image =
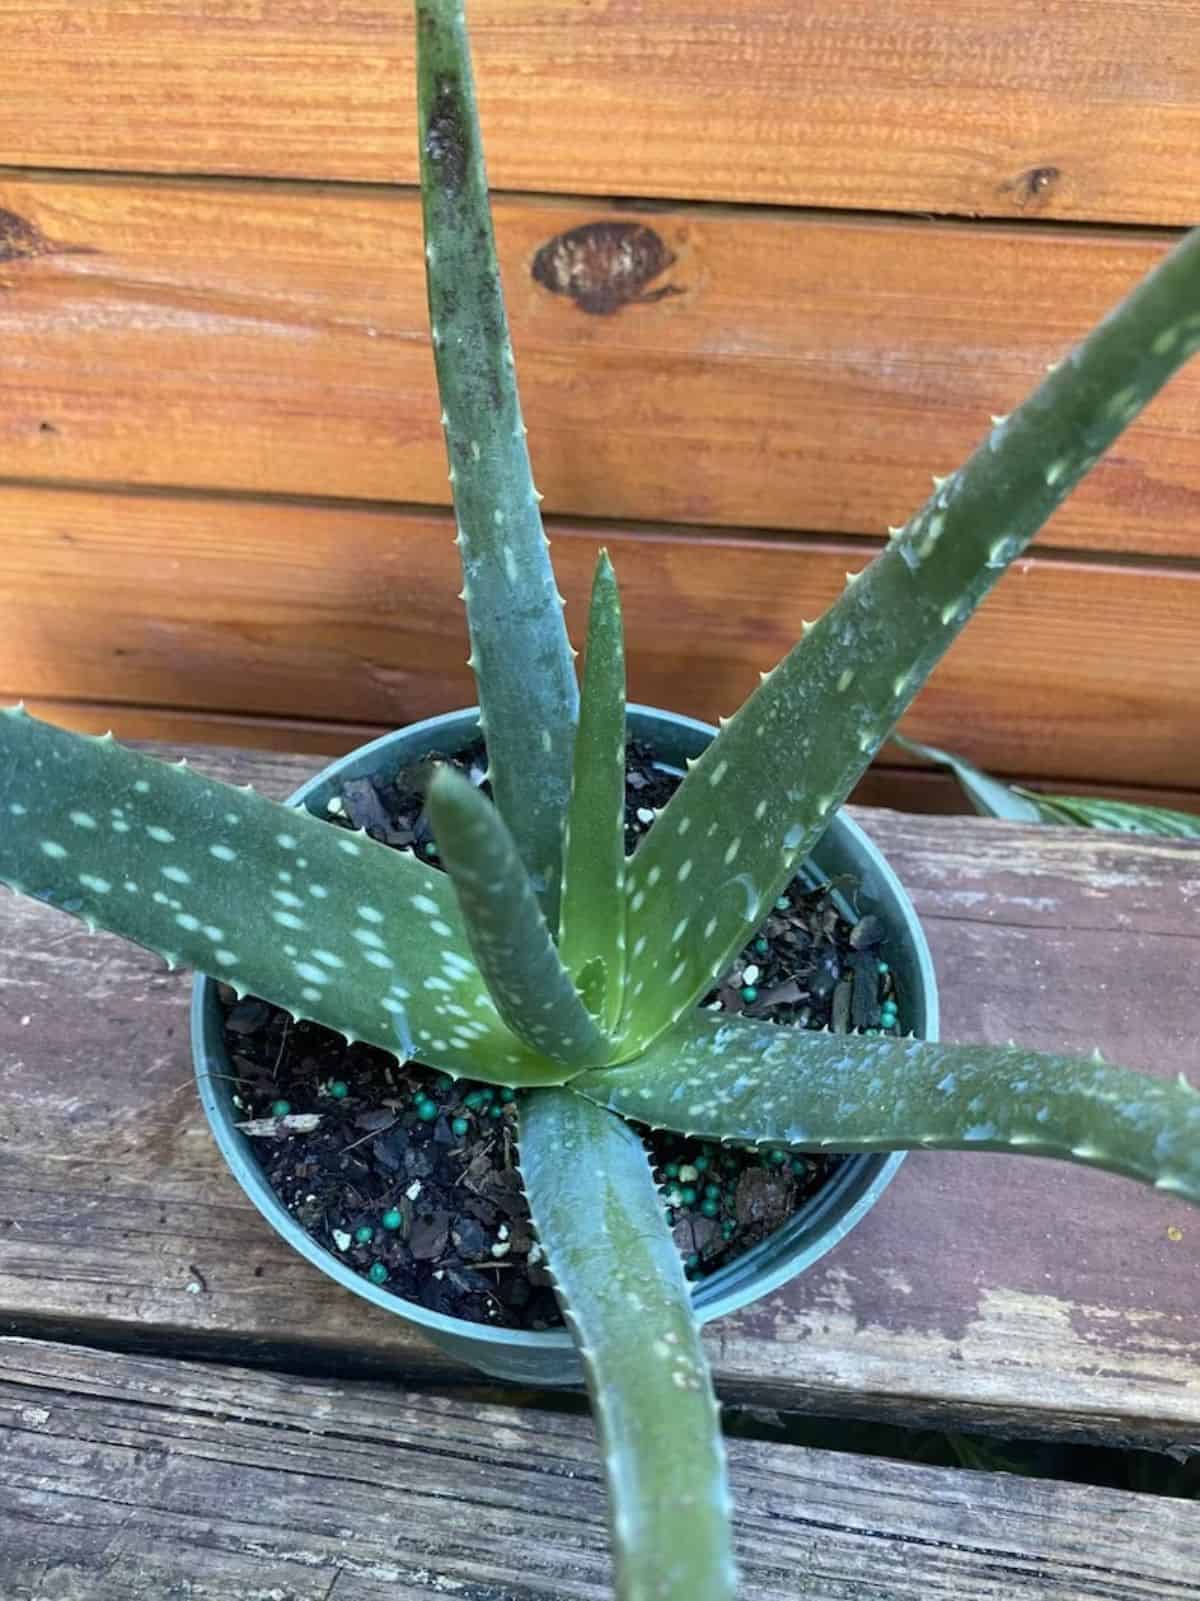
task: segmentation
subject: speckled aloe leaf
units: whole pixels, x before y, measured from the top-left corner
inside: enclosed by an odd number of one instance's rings
[[[574,1078],[572,1088],[626,1117],[704,1137],[839,1152],[889,1151],[913,1148],[976,1149],[1055,1157],[1123,1174],[1200,1204],[1200,1094],[1182,1078],[1168,1083],[1099,1060],[1038,1053],[1028,1049],[833,1035],[695,1011],[672,1035],[658,1042],[637,1062]]]
[[[628,874],[630,962],[637,962],[642,994],[629,993],[617,1047],[628,1058],[689,1011],[758,923],[974,609],[1058,504],[1178,367],[1200,347],[1200,235],[1195,231],[1055,370],[1017,412],[997,423],[962,469],[937,485],[934,495],[863,572],[849,578],[845,592],[732,717],[690,771],[634,857]]]
[[[1200,815],[1174,809],[1088,796],[1064,796],[1035,793],[1016,788],[1015,793],[1035,805],[1045,822],[1168,838],[1200,838]]]
[[[584,1004],[560,958],[511,835],[495,807],[452,767],[444,766],[436,773],[429,790],[429,809],[441,856],[455,888],[470,947],[500,1016],[514,1033],[542,1055],[575,1067],[605,1060],[610,1044]]]
[[[979,814],[1006,820],[1114,830],[1122,832],[1160,837],[1200,838],[1200,815],[1172,809],[1089,796],[1059,796],[1010,786],[986,774],[957,754],[894,734],[893,742],[926,760],[950,768]]]
[[[729,1529],[730,1500],[716,1403],[682,1267],[640,1138],[620,1120],[567,1089],[543,1091],[520,1099],[520,1164],[535,1227],[553,1273],[562,1310],[580,1351],[604,1455],[619,1597],[628,1601],[730,1601],[736,1588]]]
[[[0,712],[0,881],[158,952],[173,966],[188,965],[338,1031],[453,1073],[515,1085],[560,1081],[564,1071],[522,1045],[504,1026],[472,960],[450,880],[411,857],[257,795],[125,749],[111,739],[70,734],[9,707]]]
[[[564,965],[577,977],[603,963],[603,1016],[608,1027],[616,1024],[622,1006],[625,938],[625,711],[626,689],[622,619],[616,578],[606,550],[601,551],[594,575],[579,722],[575,740],[572,789],[565,833],[559,948]]]
[[[416,0],[420,160],[431,329],[456,514],[473,669],[476,674],[493,794],[532,876],[552,927],[557,925],[562,820],[568,803],[577,692],[573,662],[531,472],[494,242],[462,0]]]

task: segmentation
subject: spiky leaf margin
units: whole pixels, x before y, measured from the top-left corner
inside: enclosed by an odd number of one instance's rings
[[[524,1046],[504,1027],[473,960],[450,880],[407,855],[263,797],[126,749],[111,738],[71,734],[8,707],[0,713],[0,882],[158,952],[171,967],[187,965],[342,1033],[453,1074],[513,1085],[561,1082],[566,1071]]]
[[[629,1059],[688,1012],[756,927],[977,605],[1060,502],[1179,366],[1200,348],[1200,235],[1190,234],[1046,380],[1016,413],[997,423],[962,469],[937,485],[934,495],[863,572],[848,576],[846,591],[724,726],[689,772],[633,859],[627,878],[630,958],[645,981],[640,998],[629,993],[617,1048]]]
[[[569,1090],[541,1090],[520,1099],[520,1164],[535,1228],[553,1274],[562,1311],[579,1349],[603,1447],[619,1595],[625,1601],[664,1597],[701,1601],[732,1601],[737,1585],[730,1544],[730,1501],[716,1401],[680,1261],[641,1141],[626,1124]]]
[[[569,801],[572,743],[578,700],[572,655],[534,487],[519,400],[492,225],[462,0],[415,0],[421,178],[431,330],[455,508],[468,623],[493,795],[526,863],[552,928],[557,926],[562,821]]]
[[[827,1034],[698,1012],[635,1062],[572,1079],[572,1089],[630,1119],[699,1137],[831,1152],[883,1152],[916,1148],[988,1150],[1053,1157],[1122,1174],[1200,1204],[1200,1094],[1183,1078],[1168,1083],[1099,1060],[1040,1053],[1017,1046],[963,1045]]]

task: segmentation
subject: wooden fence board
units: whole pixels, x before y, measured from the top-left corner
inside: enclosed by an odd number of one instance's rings
[[[654,6],[592,5],[589,0],[475,0],[471,8],[491,174],[499,186],[576,193],[667,196],[877,209],[1177,224],[1195,219],[1196,151],[1200,146],[1200,70],[1194,45],[1200,10],[1194,0],[969,0],[877,0],[851,7],[825,0],[800,6],[664,0]],[[8,0],[3,9],[5,63],[0,75],[0,161],[29,165],[411,181],[416,171],[409,8],[364,0],[267,0],[252,7],[221,0],[107,0],[82,7],[59,0]]]
[[[42,1342],[3,1339],[0,1343],[0,1535],[8,1601],[160,1601],[175,1594],[196,1601],[416,1601],[446,1594],[516,1601],[602,1601],[610,1595],[604,1507],[593,1428],[581,1418],[358,1384],[115,1354]],[[1001,1601],[1196,1601],[1200,1594],[1200,1505],[1181,1500],[997,1474],[950,1470],[737,1439],[729,1446],[744,1601],[830,1601]]]
[[[334,758],[388,731],[390,725],[337,723],[298,718],[283,718],[194,711],[168,707],[47,699],[0,688],[0,707],[23,699],[30,713],[73,731],[99,734],[119,727],[124,741],[186,742],[277,752],[292,752]],[[890,808],[920,815],[969,815],[973,811],[956,779],[941,771],[918,767],[898,749],[890,746],[865,775],[849,799],[854,805]],[[1069,792],[1200,814],[1200,791],[1096,783],[1072,778]],[[1064,793],[1064,783],[1024,774],[998,775],[1007,781],[1052,793]],[[972,727],[968,738],[960,731],[959,744],[977,746],[981,731]]]
[[[393,726],[474,700],[451,522],[446,514],[160,496],[114,496],[11,488],[0,496],[0,684],[31,697],[92,700]],[[1029,557],[1005,577],[935,673],[905,725],[915,737],[953,745],[971,730],[970,754],[996,771],[1200,789],[1200,745],[1193,736],[1200,695],[1200,572]],[[800,635],[802,618],[817,616],[873,551],[862,543],[654,534],[557,523],[554,553],[572,627],[579,635],[598,547],[609,546],[623,586],[633,697],[711,719],[729,714]]]
[[[1200,1228],[1183,1201],[1115,1178],[1020,1156],[913,1153],[881,1202],[836,1250],[777,1294],[710,1327],[709,1345],[725,1394],[762,1403],[923,1424],[1200,1447]],[[194,1097],[186,1043],[186,979],[115,939],[88,934],[48,907],[0,894],[0,1086],[5,1156],[0,1169],[0,1327],[19,1332],[309,1366],[343,1376],[372,1369],[413,1376],[459,1374],[403,1322],[350,1296],[277,1241],[222,1166]],[[875,812],[858,814],[906,882],[930,935],[943,993],[945,1038],[1022,1039],[1041,1048],[1103,1046],[1110,1058],[1163,1075],[1195,1071],[1194,986],[1200,844]],[[282,796],[315,767],[312,760],[189,752],[198,765]]]
[[[1167,236],[845,219],[682,207],[642,214],[541,199],[501,199],[497,222],[537,477],[550,511],[604,517],[873,535],[904,519],[985,434],[990,413],[1006,413],[1165,251]],[[11,180],[0,182],[0,207],[12,212],[10,260],[0,265],[0,477],[182,486],[447,504],[449,493],[428,338],[418,204],[413,193],[211,184]],[[1179,375],[1045,530],[1043,544],[1200,558],[1200,363]],[[641,288],[656,299],[595,316],[532,277],[539,250],[561,234],[597,223],[649,228],[675,262]],[[600,299],[634,288],[618,253],[592,250],[582,282]]]

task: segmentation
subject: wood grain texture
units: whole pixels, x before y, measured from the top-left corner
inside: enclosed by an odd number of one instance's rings
[[[603,1601],[611,1583],[598,1449],[586,1420],[367,1385],[113,1354],[41,1342],[0,1340],[0,1539],[9,1601],[160,1601],[175,1594],[191,1601],[411,1601],[450,1594],[478,1601]],[[847,1601],[1097,1601],[1196,1601],[1200,1594],[1200,1506],[1184,1501],[998,1474],[937,1469],[775,1444],[733,1440],[730,1453],[744,1600]]]
[[[987,431],[989,414],[1008,412],[1164,252],[1167,236],[844,219],[679,207],[647,214],[540,199],[500,199],[496,220],[536,472],[549,511],[603,517],[881,535],[925,500],[931,475],[955,468]],[[418,208],[414,194],[214,184],[36,181],[0,180],[0,206],[16,217],[14,257],[0,266],[0,477],[187,486],[448,505],[449,493],[429,344]],[[1200,363],[1178,376],[1044,531],[1043,544],[1200,558]],[[531,277],[538,250],[561,233],[598,222],[650,226],[675,262],[641,289],[680,291],[595,316]],[[625,283],[618,253],[590,252],[582,280],[597,295]]]
[[[0,684],[21,695],[388,726],[474,701],[451,523],[447,514],[158,496],[116,496],[8,488],[0,501]],[[1194,708],[1200,703],[1200,571],[1071,562],[1050,557],[1026,559],[1004,579],[937,670],[905,724],[914,737],[959,748],[989,769],[1128,784],[1200,789]],[[623,590],[632,697],[714,720],[731,712],[800,635],[802,618],[818,616],[874,548],[840,541],[642,533],[559,521],[550,527],[570,626],[582,637],[593,564],[601,544],[610,548]]]
[[[0,706],[23,700],[31,714],[77,732],[100,733],[119,727],[124,740],[204,744],[331,757],[340,756],[389,730],[385,724],[354,724],[188,711],[175,708],[43,699],[0,688]],[[873,764],[850,797],[853,805],[885,807],[922,815],[974,815],[957,781],[945,773],[909,765],[903,753],[889,746],[884,759]],[[1072,779],[1070,792],[1200,813],[1200,792],[1113,784],[1103,785]],[[1051,793],[1063,793],[1063,784],[1026,774],[998,775],[1007,781]],[[970,730],[971,739],[978,739],[979,730]]]
[[[825,0],[802,6],[667,0],[651,8],[615,0],[474,0],[472,21],[491,180],[502,187],[579,193],[672,196],[858,208],[1181,223],[1195,218],[1195,151],[1200,143],[1200,75],[1193,46],[1200,8],[1193,0],[969,1],[950,7],[933,0],[875,0],[850,8]],[[407,7],[272,0],[249,6],[214,0],[112,0],[80,8],[55,0],[7,0],[1,14],[7,51],[0,86],[0,161],[30,165],[412,181],[416,173],[411,24]]]
[[[913,1153],[880,1204],[832,1254],[777,1294],[709,1328],[709,1350],[727,1396],[820,1412],[1065,1437],[1200,1447],[1200,1226],[1183,1202],[1097,1173],[1000,1155]],[[47,907],[0,894],[0,1140],[0,1325],[10,1330],[335,1371],[463,1376],[403,1322],[347,1294],[278,1242],[221,1165],[194,1096],[187,1050],[187,980],[112,938],[91,936]],[[1098,1040],[1111,1058],[1157,1074],[1195,1073],[1194,988],[1200,845],[1006,825],[966,818],[926,820],[879,812],[858,814],[907,884],[930,935],[943,994],[944,1036],[1088,1050]],[[198,765],[282,796],[314,769],[312,760],[191,752]]]
[[[119,727],[125,741],[170,741],[332,757],[343,755],[387,731],[385,724],[339,723],[300,718],[283,718],[196,711],[166,706],[144,706],[106,702],[51,699],[0,689],[0,705],[10,705],[22,700],[32,715],[79,733],[103,733]]]

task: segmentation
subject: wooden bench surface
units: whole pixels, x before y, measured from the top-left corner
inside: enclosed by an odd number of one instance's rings
[[[598,1454],[590,1424],[581,1418],[392,1388],[103,1352],[47,1342],[0,1338],[0,1552],[6,1601],[265,1601],[431,1601],[606,1601],[610,1580]],[[1186,1501],[1000,1475],[935,1468],[737,1439],[729,1444],[744,1601],[949,1601],[1196,1601],[1200,1596],[1200,1508]]]
[[[188,1059],[187,980],[111,937],[92,937],[55,911],[4,895],[0,899],[0,1075],[4,1105],[0,1178],[0,1327],[18,1333],[165,1352],[451,1383],[464,1378],[407,1324],[348,1295],[277,1241],[222,1166],[196,1102]],[[1182,1201],[1105,1176],[1022,1157],[914,1153],[865,1223],[816,1267],[777,1294],[709,1328],[709,1346],[723,1393],[760,1404],[905,1421],[1117,1442],[1200,1446],[1200,1225]],[[1110,1058],[1163,1075],[1196,1071],[1194,987],[1200,844],[871,812],[860,816],[907,882],[930,935],[944,996],[945,1038],[1021,1039],[1042,1047],[1104,1048]],[[312,760],[195,751],[196,765],[282,796],[314,769]]]

